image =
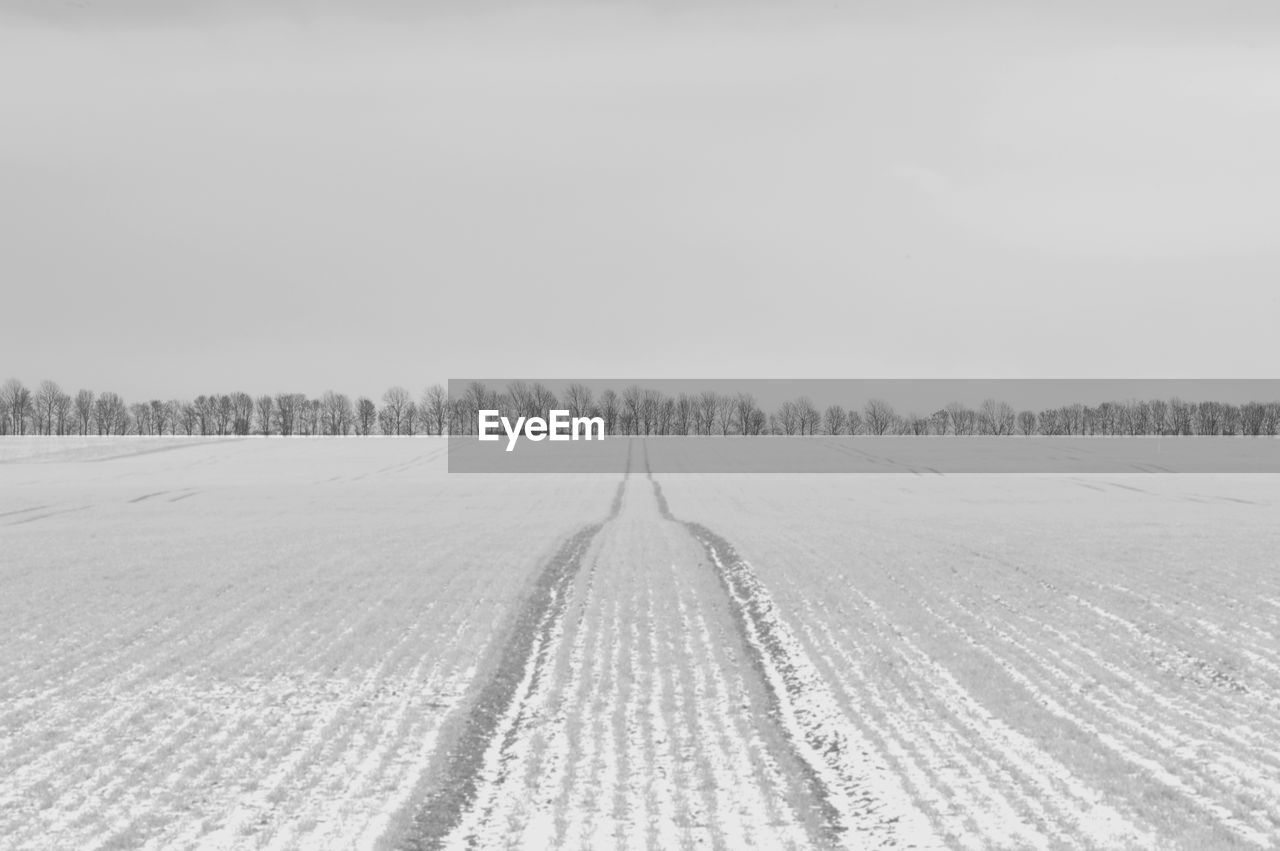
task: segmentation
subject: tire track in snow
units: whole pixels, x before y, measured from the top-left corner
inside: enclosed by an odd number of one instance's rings
[[[735,629],[734,622],[721,624],[715,613],[721,607],[704,593],[693,593],[688,601],[676,598],[683,633],[690,642],[685,658],[706,660],[712,664],[693,665],[693,696],[696,709],[695,725],[700,761],[699,776],[714,778],[705,791],[706,818],[700,822],[714,848],[733,850],[744,848],[812,848],[824,834],[814,828],[824,823],[811,814],[826,804],[811,793],[804,764],[792,755],[781,765],[765,741],[771,722],[760,723],[775,706],[752,664],[749,645],[726,639],[720,628]],[[742,667],[735,661],[740,652],[749,663]],[[752,699],[753,683],[764,700]],[[773,742],[786,746],[782,736],[774,735]]]
[[[74,513],[90,509],[93,506],[87,505],[52,511],[9,522],[3,525],[10,526],[16,526],[28,524],[52,517],[70,513]]]
[[[733,605],[734,613],[777,704],[778,720],[801,759],[810,771],[810,782],[825,805],[827,824],[835,840],[858,847],[875,846],[939,847],[943,845],[886,764],[877,756],[863,736],[854,728],[844,723],[837,703],[794,635],[780,619],[768,594],[750,568],[724,539],[697,523],[686,525],[707,551],[720,576]]]
[[[167,490],[162,490],[160,491],[152,492],[128,500],[128,503],[133,504],[139,503],[156,497],[165,495],[174,492]]]
[[[888,766],[858,730],[845,722],[838,704],[799,642],[778,615],[766,589],[757,580],[751,568],[727,541],[702,525],[674,518],[658,484],[649,471],[646,457],[646,468],[662,517],[683,526],[704,548],[730,601],[735,622],[753,656],[753,665],[762,679],[772,702],[772,715],[806,771],[806,783],[820,805],[824,835],[814,839],[826,846],[932,848],[945,846]]]
[[[506,778],[508,757],[531,720],[529,702],[536,697],[540,681],[555,663],[555,649],[561,637],[572,587],[591,545],[604,526],[619,515],[630,466],[629,450],[626,474],[619,484],[609,512],[603,521],[585,526],[568,538],[540,571],[532,594],[515,616],[514,625],[499,653],[496,671],[482,689],[465,719],[457,740],[441,755],[446,761],[441,777],[437,780],[415,818],[415,830],[403,846],[409,849],[472,847],[479,841],[478,833],[489,821],[489,813],[498,803],[494,798]]]
[[[9,511],[0,512],[0,517],[5,517],[22,514],[29,513],[52,507],[48,505],[41,505],[39,506]]]

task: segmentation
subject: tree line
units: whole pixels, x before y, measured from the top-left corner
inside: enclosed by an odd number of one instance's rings
[[[546,417],[551,409],[569,410],[570,416],[601,417],[608,435],[876,435],[1275,436],[1280,430],[1280,403],[1253,401],[1241,404],[1173,399],[1112,401],[1094,405],[1076,403],[1037,410],[1017,410],[1001,400],[987,399],[975,408],[956,401],[927,414],[901,413],[882,398],[851,406],[832,404],[820,409],[807,396],[788,400],[767,412],[750,393],[727,394],[712,392],[670,394],[636,385],[596,392],[584,383],[571,383],[558,395],[540,382],[514,381],[499,389],[473,381],[455,398],[440,383],[427,387],[417,398],[402,386],[391,387],[377,400],[329,391],[316,398],[295,392],[253,396],[243,392],[203,394],[188,400],[149,400],[129,403],[116,393],[80,389],[73,396],[50,379],[31,389],[15,378],[0,386],[0,435],[228,435],[338,436],[475,434],[480,409],[493,409],[508,417]]]

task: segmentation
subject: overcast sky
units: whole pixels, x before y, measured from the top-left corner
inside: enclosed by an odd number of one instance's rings
[[[192,396],[203,392],[336,389],[368,394],[465,375],[624,377],[1272,377],[1280,360],[1280,21],[1261,4],[1064,5],[1055,13],[1015,4],[773,4],[705,4],[677,13],[661,2],[475,4],[410,12],[391,4],[214,4],[0,0],[0,374],[144,397]]]

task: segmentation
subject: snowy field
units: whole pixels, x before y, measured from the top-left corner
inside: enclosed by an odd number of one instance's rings
[[[1266,848],[1280,845],[1280,477],[1187,475],[684,476],[649,474],[643,441],[632,442],[626,474],[567,476],[448,476],[439,438],[156,440],[0,440],[0,845],[16,848],[811,848]]]

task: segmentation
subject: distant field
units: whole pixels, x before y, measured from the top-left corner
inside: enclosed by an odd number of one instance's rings
[[[1280,826],[1280,477],[1182,475],[650,476],[643,441],[632,441],[626,474],[566,476],[448,475],[439,438],[0,440],[0,845],[16,848],[688,847],[1275,848]]]

